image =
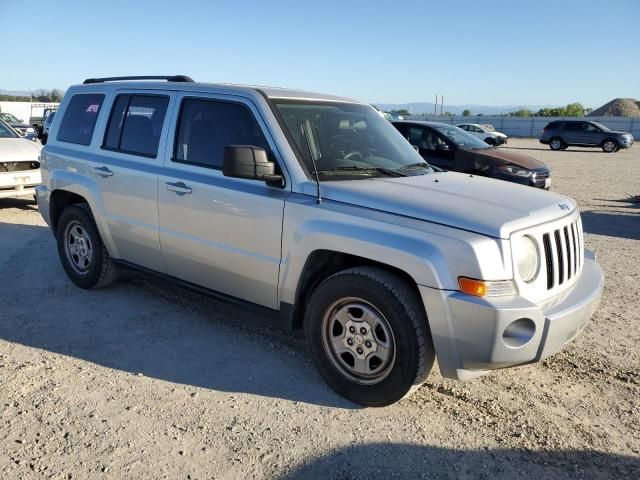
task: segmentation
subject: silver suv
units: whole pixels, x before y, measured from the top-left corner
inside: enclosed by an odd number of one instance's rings
[[[436,357],[444,377],[468,380],[493,369],[532,363],[556,353],[581,332],[597,305],[603,286],[603,274],[592,253],[584,249],[580,216],[574,201],[564,196],[478,176],[433,170],[393,126],[368,105],[344,98],[282,89],[195,83],[186,76],[91,79],[69,89],[52,124],[48,142],[41,153],[43,185],[36,190],[40,211],[56,236],[60,261],[69,278],[81,288],[103,287],[115,279],[120,268],[131,267],[163,274],[182,284],[248,303],[262,312],[279,315],[291,328],[303,328],[315,365],[331,387],[351,401],[380,407],[398,401],[426,380]]]

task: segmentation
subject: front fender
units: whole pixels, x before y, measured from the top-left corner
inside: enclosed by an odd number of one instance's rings
[[[308,258],[316,250],[326,250],[361,257],[399,269],[411,277],[416,284],[442,290],[458,290],[457,279],[460,275],[485,279],[504,278],[506,270],[512,266],[499,260],[505,256],[500,243],[492,239],[461,230],[402,217],[382,212],[373,212],[356,207],[327,201],[320,205],[294,194],[286,203],[283,228],[283,248],[279,287],[280,301],[293,304],[299,280]],[[481,266],[477,259],[482,257],[498,259]]]

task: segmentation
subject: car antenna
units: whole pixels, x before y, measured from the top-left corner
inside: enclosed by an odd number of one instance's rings
[[[317,190],[317,203],[319,206],[322,202],[320,184],[318,171],[314,154],[313,154],[307,133],[304,124],[301,124],[301,130],[306,142],[307,147],[312,163],[314,170],[315,177]]]

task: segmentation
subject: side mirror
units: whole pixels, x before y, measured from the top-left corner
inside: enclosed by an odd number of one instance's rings
[[[269,161],[267,153],[265,149],[256,146],[238,145],[229,145],[225,147],[223,158],[223,172],[224,176],[265,181],[270,186],[283,188],[284,184],[283,176],[275,174],[275,163]]]
[[[437,145],[437,150],[442,151],[450,151],[451,149],[449,145],[445,143],[441,143]]]

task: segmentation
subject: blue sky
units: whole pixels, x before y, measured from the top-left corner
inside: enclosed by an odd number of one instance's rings
[[[577,101],[594,108],[618,96],[640,98],[640,1],[636,0],[434,1],[405,0],[401,2],[351,1],[274,1],[157,0],[153,2],[112,0],[102,2],[63,0],[30,3],[33,9],[16,0],[0,0],[0,29],[3,39],[0,89],[65,88],[88,77],[133,74],[187,74],[200,81],[260,84],[300,88],[349,96],[377,103],[432,101],[436,92],[445,95],[445,104],[562,104]],[[36,14],[44,11],[52,12],[50,17]]]

